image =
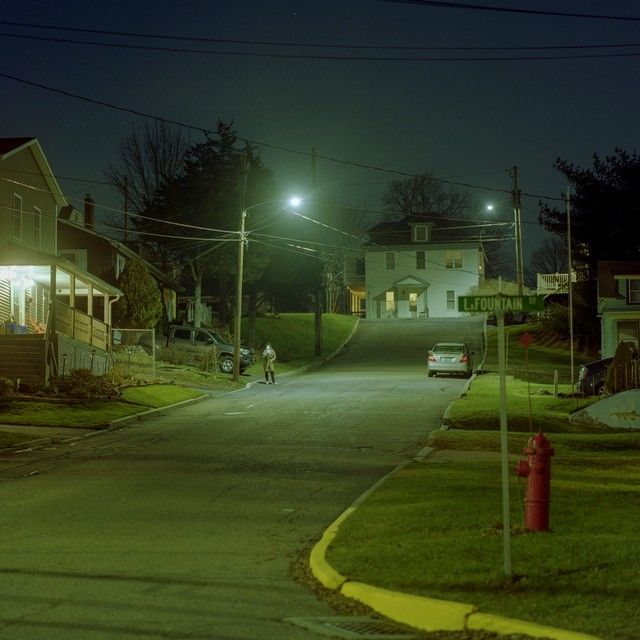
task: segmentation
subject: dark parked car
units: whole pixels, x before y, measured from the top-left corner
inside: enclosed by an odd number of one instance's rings
[[[464,343],[445,342],[435,344],[428,353],[427,358],[427,373],[428,377],[432,377],[439,373],[445,373],[451,375],[459,374],[467,377],[471,376],[473,369],[472,360],[471,358],[472,354]]]
[[[233,373],[233,362],[234,346],[230,344],[215,331],[205,328],[197,328],[187,325],[170,325],[165,345],[169,348],[175,348],[185,352],[191,354],[190,363],[195,364],[204,356],[207,351],[211,351],[215,348],[220,370],[225,373]],[[255,362],[255,357],[249,348],[241,345],[240,354],[240,372]]]
[[[581,366],[579,370],[578,380],[575,386],[576,392],[585,395],[599,395],[603,392],[604,388],[607,371],[614,358],[607,358],[591,362]]]

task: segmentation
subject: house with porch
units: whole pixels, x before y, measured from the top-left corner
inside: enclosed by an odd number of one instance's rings
[[[118,288],[57,255],[57,221],[59,212],[68,205],[37,138],[2,138],[0,142],[0,376],[14,380],[20,380],[22,385],[38,388],[47,386],[51,378],[77,368],[88,368],[99,374],[107,370],[112,305],[120,295]]]
[[[359,281],[355,278],[350,291],[352,305],[357,305],[358,309],[366,308],[366,318],[418,318],[425,317],[448,318],[459,316],[457,300],[459,296],[464,295],[474,286],[480,286],[484,279],[484,253],[481,241],[462,237],[451,229],[441,228],[423,218],[406,218],[399,221],[380,223],[369,230],[370,243],[364,250],[364,287],[358,287]]]
[[[639,344],[640,336],[640,261],[599,261],[597,267],[597,312],[601,322],[601,358],[614,356],[618,343],[625,341]]]
[[[114,239],[95,230],[95,203],[88,193],[84,200],[84,211],[80,212],[70,205],[63,208],[58,217],[58,255],[79,267],[93,274],[114,287],[117,287],[119,277],[129,261],[138,260],[156,281],[163,306],[164,320],[166,324],[176,321],[178,293],[182,289],[173,276],[171,265],[166,265],[164,272],[142,256],[142,247],[139,253],[123,242]]]

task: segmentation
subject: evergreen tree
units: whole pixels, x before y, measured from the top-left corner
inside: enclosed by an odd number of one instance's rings
[[[162,307],[160,291],[157,283],[144,266],[140,260],[133,259],[128,261],[118,280],[118,286],[124,295],[114,304],[114,325],[121,328],[148,329],[155,327],[161,317]]]

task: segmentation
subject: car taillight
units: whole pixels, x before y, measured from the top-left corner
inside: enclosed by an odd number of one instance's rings
[[[469,359],[467,355],[465,354],[463,354],[460,359],[460,362],[463,363],[467,363]]]
[[[428,361],[432,362],[436,362],[436,358],[434,354],[431,352],[429,352],[428,355]]]

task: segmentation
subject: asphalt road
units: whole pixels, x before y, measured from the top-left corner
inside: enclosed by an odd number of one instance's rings
[[[460,393],[464,379],[426,378],[425,351],[435,340],[467,337],[479,352],[479,325],[468,321],[364,321],[346,351],[320,370],[280,379],[279,386],[256,384],[248,389],[173,410],[118,431],[0,459],[0,640],[45,639],[85,640],[158,638],[303,640],[322,636],[283,621],[286,617],[333,615],[331,607],[291,577],[290,566],[302,550],[307,550],[337,516],[377,480],[423,447],[430,431],[438,427],[446,405]]]

